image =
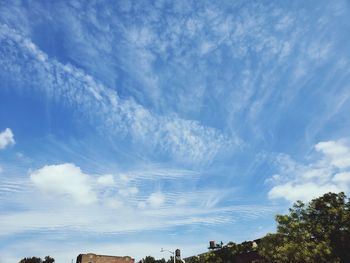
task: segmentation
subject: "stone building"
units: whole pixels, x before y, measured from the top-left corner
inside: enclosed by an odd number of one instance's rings
[[[115,256],[101,255],[97,255],[92,253],[88,253],[86,254],[79,254],[77,258],[76,263],[134,263],[134,259],[128,256]]]

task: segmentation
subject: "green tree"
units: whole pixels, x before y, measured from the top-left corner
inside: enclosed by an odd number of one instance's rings
[[[315,262],[328,262],[332,263],[343,262],[350,262],[350,250],[349,213],[350,201],[346,202],[346,197],[344,193],[335,194],[333,193],[328,193],[320,197],[313,200],[307,206],[301,201],[296,202],[289,210],[289,214],[285,215],[277,215],[276,220],[278,225],[276,234],[269,234],[263,238],[258,247],[259,253],[270,262],[288,262],[292,263]]]
[[[55,261],[55,259],[49,256],[46,256],[44,259],[43,263],[54,263]]]
[[[21,260],[20,261],[19,263],[42,263],[42,259],[39,257],[26,257]]]
[[[256,251],[256,248],[251,241],[247,241],[240,244],[235,244],[234,242],[230,242],[226,245],[222,246],[221,248],[204,253],[198,256],[194,256],[186,260],[186,263],[231,263],[240,262],[237,258],[237,256],[241,254],[245,254],[254,251]]]
[[[350,200],[346,201],[346,197],[344,193],[334,194],[332,192],[312,201],[306,211],[308,216],[309,222],[313,222],[310,226],[310,231],[313,235],[313,238],[318,241],[322,241],[326,240],[329,242],[334,254],[340,258],[341,262],[350,262]]]
[[[150,256],[146,256],[146,257],[142,259],[137,263],[165,263],[167,262],[164,258],[160,259],[155,259],[154,257]]]
[[[55,259],[49,256],[47,256],[44,258],[44,262],[40,257],[27,257],[22,259],[19,263],[54,263],[55,261]]]
[[[223,262],[222,259],[219,254],[214,252],[211,252],[204,254],[200,260],[200,262],[211,263],[221,263]]]

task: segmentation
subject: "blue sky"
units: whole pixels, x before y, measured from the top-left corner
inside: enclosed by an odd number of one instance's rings
[[[0,257],[2,263],[16,262],[22,257],[51,255],[59,262],[69,262],[82,252],[133,256],[137,258],[147,255],[168,256],[159,252],[161,247],[172,250],[180,248],[184,256],[205,251],[209,240],[241,242],[259,237],[275,229],[274,214],[286,212],[292,202],[298,199],[307,201],[329,191],[350,193],[350,34],[350,5],[348,1],[123,1],[0,1]]]

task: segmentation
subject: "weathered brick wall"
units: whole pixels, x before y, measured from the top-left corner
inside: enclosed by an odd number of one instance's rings
[[[126,256],[124,257],[114,256],[98,255],[90,253],[88,254],[83,254],[79,255],[77,259],[77,263],[134,263],[134,259],[130,257]]]

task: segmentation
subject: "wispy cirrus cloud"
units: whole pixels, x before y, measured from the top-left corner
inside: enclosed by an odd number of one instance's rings
[[[292,9],[272,3],[268,5],[249,3],[250,8],[245,8],[237,4],[227,3],[220,7],[213,3],[200,5],[188,0],[186,4],[176,5],[168,3],[150,5],[138,3],[120,4],[103,8],[91,2],[79,15],[80,4],[70,6],[52,3],[54,11],[49,14],[39,5],[33,5],[29,11],[17,6],[12,8],[14,13],[22,13],[24,22],[16,24],[16,19],[9,13],[3,14],[5,23],[37,45],[43,52],[50,50],[40,37],[41,30],[48,21],[55,21],[61,25],[63,32],[57,36],[64,37],[63,53],[76,68],[83,68],[85,73],[112,90],[118,90],[118,102],[124,110],[112,111],[113,118],[107,116],[105,123],[111,123],[112,130],[117,127],[122,134],[132,134],[137,143],[152,135],[154,139],[147,142],[150,149],[161,148],[170,155],[185,156],[184,149],[197,149],[189,152],[189,159],[211,157],[223,150],[219,146],[230,140],[235,149],[240,142],[237,137],[244,137],[247,132],[254,135],[256,140],[266,140],[272,135],[263,128],[266,122],[273,127],[282,125],[281,114],[289,114],[295,103],[309,95],[309,83],[315,80],[315,76],[322,76],[321,84],[333,80],[332,76],[337,75],[339,80],[344,79],[348,73],[342,69],[348,68],[349,62],[345,57],[346,51],[337,49],[338,30],[335,17],[344,20],[345,3],[341,1],[327,5],[325,9],[318,9],[308,17],[303,8]],[[341,105],[330,100],[328,109],[316,109],[324,111],[323,120],[308,120],[307,136],[312,137],[335,115],[329,112]],[[340,83],[332,88],[326,88],[330,94],[342,94],[343,106],[348,99],[347,87]],[[43,13],[34,22],[26,17],[26,12]],[[332,65],[333,71],[321,72],[326,64]],[[343,61],[342,68],[336,67],[341,57]],[[241,10],[237,16],[230,14],[235,10]],[[318,98],[324,102],[326,96],[320,94]],[[125,100],[120,104],[120,98],[129,98],[132,102]],[[118,12],[119,16],[113,16],[113,11]],[[314,24],[313,17],[320,17]],[[202,149],[208,153],[201,155]],[[210,105],[215,105],[214,111]],[[89,27],[94,28],[88,32]]]
[[[127,100],[121,99],[115,91],[107,88],[83,71],[69,64],[63,65],[56,60],[50,58],[28,39],[6,25],[2,25],[0,35],[5,46],[2,50],[8,49],[6,53],[2,53],[3,59],[1,63],[4,68],[14,74],[21,73],[21,78],[26,80],[36,89],[54,99],[63,99],[81,113],[91,120],[99,117],[98,125],[103,127],[110,134],[121,136],[131,135],[135,143],[141,143],[153,149],[159,149],[179,160],[192,162],[203,161],[209,161],[228,146],[237,144],[237,140],[233,140],[215,128],[203,126],[198,121],[181,119],[175,115],[163,116],[153,113],[131,99]],[[17,56],[9,56],[7,52],[21,54],[27,57],[19,64],[13,63]]]

